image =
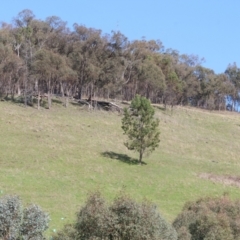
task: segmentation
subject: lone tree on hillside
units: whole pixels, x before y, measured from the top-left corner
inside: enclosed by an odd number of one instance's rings
[[[136,150],[139,154],[139,162],[141,165],[143,155],[146,151],[151,152],[158,146],[160,141],[159,138],[160,133],[158,129],[159,124],[159,120],[154,118],[154,109],[151,105],[149,100],[144,97],[137,95],[132,101],[129,109],[125,108],[124,111],[124,115],[122,121],[122,128],[124,132],[128,137],[128,142],[124,143],[126,147],[130,150]]]

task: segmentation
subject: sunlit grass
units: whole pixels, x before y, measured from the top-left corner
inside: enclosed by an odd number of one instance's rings
[[[49,234],[55,229],[60,229],[64,223],[73,221],[75,213],[84,202],[89,191],[100,190],[110,202],[120,191],[125,191],[137,200],[147,199],[156,203],[162,213],[169,221],[173,220],[180,211],[185,202],[205,196],[219,196],[226,192],[233,198],[238,198],[240,189],[212,182],[198,177],[202,173],[213,173],[217,175],[240,175],[240,150],[239,146],[240,138],[240,131],[239,114],[226,112],[212,112],[189,108],[176,108],[171,112],[156,109],[156,115],[160,120],[161,141],[160,146],[156,151],[144,160],[147,164],[142,166],[127,163],[124,159],[137,159],[137,154],[127,150],[123,144],[125,138],[122,133],[121,126],[121,116],[116,113],[97,111],[87,111],[77,106],[71,106],[67,109],[57,104],[50,110],[43,109],[39,111],[30,107],[25,108],[21,106],[7,102],[0,102],[0,130],[1,134],[0,149],[0,194],[18,194],[22,199],[24,204],[33,203],[39,204],[45,211],[49,212],[51,219]],[[108,154],[113,153],[114,159]]]

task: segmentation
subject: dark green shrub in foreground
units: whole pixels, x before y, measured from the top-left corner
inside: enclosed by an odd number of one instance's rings
[[[156,206],[149,202],[137,203],[133,200],[126,196],[121,196],[116,198],[111,207],[109,208],[115,217],[115,223],[114,228],[116,233],[117,239],[151,239],[157,239],[172,240],[177,239],[176,231],[174,230],[172,226],[165,221],[159,212]]]
[[[11,197],[9,196],[5,196],[7,197],[0,198],[0,238],[7,239],[15,239],[19,236],[19,232],[21,224],[21,204],[20,199],[16,196]]]
[[[108,239],[108,236],[114,234],[114,231],[113,231],[115,220],[110,211],[105,201],[100,195],[99,193],[95,193],[88,198],[86,204],[81,209],[79,213],[77,213],[77,222],[75,226],[76,230],[78,234],[78,239]]]
[[[96,240],[115,240],[113,239],[121,240],[160,240],[177,240],[177,235],[173,227],[164,220],[158,211],[155,205],[147,202],[138,203],[126,196],[121,196],[115,199],[113,203],[109,207],[99,193],[95,193],[90,196],[85,204],[77,215],[77,221],[75,225],[65,227],[65,229],[52,239],[57,240],[67,239]]]
[[[233,240],[240,239],[240,202],[238,201],[233,202],[228,197],[223,197],[221,198],[211,198],[201,199],[195,202],[187,203],[184,207],[182,213],[180,213],[176,219],[173,224],[178,233],[178,240],[208,240],[212,239],[217,240]]]
[[[43,212],[41,208],[39,206],[35,205],[30,205],[30,206],[24,209],[22,213],[22,221],[20,230],[20,234],[23,240],[24,239],[29,239],[39,240],[44,239],[43,234],[43,232],[47,230],[48,226],[49,218],[47,214]]]
[[[41,208],[36,205],[32,205],[24,209],[23,208],[19,197],[15,196],[7,196],[0,198],[0,239],[9,240],[39,240],[44,239],[43,233],[48,227],[49,218],[47,214],[42,211]]]

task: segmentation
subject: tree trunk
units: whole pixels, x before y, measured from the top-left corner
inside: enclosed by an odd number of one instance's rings
[[[40,101],[41,103],[40,91],[38,91],[38,104],[37,108],[39,111],[40,108],[40,104],[41,106]]]
[[[48,109],[51,109],[51,93],[49,89],[48,92]]]
[[[15,84],[12,88],[11,95],[11,100],[14,101],[15,91]]]
[[[27,105],[27,95],[26,88],[25,86],[24,95],[24,102],[26,108]]]
[[[60,81],[60,89],[62,97],[63,99],[64,97],[64,90],[62,81]]]
[[[66,93],[65,102],[65,106],[67,109],[69,102],[69,89],[66,89]]]
[[[82,98],[82,85],[79,85],[78,88],[78,99],[81,100]]]
[[[144,151],[140,150],[139,155],[139,164],[142,165],[142,162],[143,152]]]
[[[51,109],[51,92],[50,79],[48,82],[48,95],[47,93],[48,97],[48,109]]]
[[[20,96],[21,95],[21,91],[20,84],[18,81],[17,86],[17,95]]]
[[[232,100],[232,107],[231,111],[234,111],[235,105],[234,104],[234,100]]]

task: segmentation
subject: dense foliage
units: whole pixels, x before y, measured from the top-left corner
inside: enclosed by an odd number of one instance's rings
[[[77,215],[77,219],[76,224],[65,226],[64,230],[54,237],[55,240],[68,239],[91,239],[100,240],[107,239],[114,240],[112,239],[131,240],[137,239],[146,240],[152,240],[156,239],[172,240],[177,239],[176,232],[173,227],[164,220],[158,211],[155,205],[147,202],[137,203],[128,197],[123,195],[115,199],[110,207],[101,196],[99,193],[93,193],[88,199],[85,205],[81,209]]]
[[[14,19],[13,24],[2,23],[0,30],[0,96],[13,98],[20,95],[26,104],[31,104],[35,101],[41,107],[43,95],[48,97],[48,107],[51,108],[51,98],[52,94],[60,95],[67,107],[69,97],[88,97],[119,98],[125,100],[130,100],[137,94],[144,96],[154,102],[172,106],[178,104],[195,106],[210,109],[226,109],[226,96],[233,105],[228,107],[234,109],[234,104],[239,101],[239,87],[240,71],[236,64],[229,65],[224,74],[215,74],[213,70],[202,67],[202,61],[196,56],[183,54],[171,49],[164,49],[160,40],[138,40],[130,41],[122,33],[113,31],[110,35],[104,34],[99,30],[75,24],[72,31],[67,27],[66,22],[55,16],[49,17],[45,20],[37,20],[31,10],[23,10]]]
[[[154,109],[151,105],[150,101],[144,97],[136,95],[131,102],[130,108],[124,108],[124,115],[122,119],[122,129],[124,130],[124,134],[128,135],[128,140],[125,144],[128,149],[137,151],[139,154],[139,162],[141,165],[143,155],[146,151],[151,152],[157,147],[160,141],[159,136],[160,132],[158,130],[159,120],[154,118]]]
[[[183,210],[176,219],[173,224],[178,233],[178,240],[208,240],[212,239],[223,240],[240,239],[240,202],[238,201],[233,202],[226,197],[216,199],[212,198],[201,199],[195,202],[187,203],[183,209]]]
[[[19,239],[28,240],[40,240],[45,239],[43,235],[44,231],[46,231],[48,227],[49,218],[47,214],[42,211],[40,207],[36,205],[32,205],[24,209],[23,208],[19,197],[15,196],[6,196],[1,198],[0,199],[0,239],[9,240],[21,240]]]

